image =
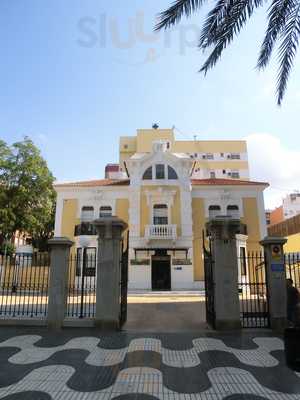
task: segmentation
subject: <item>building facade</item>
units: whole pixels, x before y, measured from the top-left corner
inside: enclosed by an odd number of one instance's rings
[[[175,141],[173,129],[149,129],[137,131],[137,136],[120,138],[119,169],[114,163],[107,167],[105,173],[106,179],[91,181],[56,184],[57,200],[55,236],[67,236],[75,241],[74,251],[78,253],[82,252],[80,236],[88,234],[90,239],[89,252],[96,252],[97,243],[91,223],[94,219],[111,215],[118,216],[129,224],[129,289],[159,290],[198,289],[203,287],[204,271],[202,245],[206,222],[219,216],[241,220],[242,229],[237,235],[237,253],[242,254],[259,248],[259,240],[266,235],[266,225],[263,192],[268,185],[264,183],[250,181],[246,141]]]

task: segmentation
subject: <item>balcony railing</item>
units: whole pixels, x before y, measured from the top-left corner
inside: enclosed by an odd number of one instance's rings
[[[80,224],[75,226],[75,230],[74,235],[75,237],[80,236],[98,235],[97,234],[95,226],[88,222],[83,222]]]
[[[166,240],[176,240],[177,236],[177,226],[175,225],[147,225],[145,228],[145,235],[146,239],[151,240],[163,239]]]

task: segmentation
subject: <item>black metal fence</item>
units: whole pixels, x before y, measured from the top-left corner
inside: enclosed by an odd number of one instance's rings
[[[97,253],[95,248],[87,248],[83,249],[77,249],[77,254],[71,254],[69,258],[68,289],[68,293],[66,313],[66,317],[73,318],[91,318],[95,317],[96,303],[96,278]]]
[[[264,255],[259,252],[255,253],[243,254],[238,258],[239,268],[239,274],[238,285],[240,308],[240,313],[241,323],[243,328],[266,328],[270,327],[269,314],[268,293],[266,277],[266,272]]]
[[[50,257],[48,253],[35,253],[33,254],[19,254],[12,256],[6,256],[0,255],[0,318],[10,318],[33,317],[43,318],[47,316],[48,306],[48,291],[49,277]]]
[[[207,249],[206,246],[203,232],[203,244],[204,266],[205,288],[206,312],[206,320],[209,325],[215,330],[215,322],[216,318],[215,307],[215,284],[214,279],[213,268],[214,260],[212,254],[212,239],[209,238],[209,245]]]
[[[285,254],[285,259],[284,257],[285,262],[286,272],[286,278],[288,279],[292,279],[295,287],[299,289],[300,289],[300,252],[296,252],[298,253],[289,253]]]

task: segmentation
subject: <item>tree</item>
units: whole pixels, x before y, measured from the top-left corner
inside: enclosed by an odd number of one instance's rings
[[[257,64],[257,69],[263,69],[268,65],[275,46],[278,43],[279,66],[277,80],[277,104],[281,105],[287,86],[289,76],[298,47],[300,32],[300,0],[272,0],[268,9],[268,19],[266,32],[261,47]],[[213,7],[207,15],[203,25],[199,41],[199,48],[204,50],[208,49],[212,49],[210,54],[202,66],[200,71],[206,74],[219,60],[223,52],[240,32],[252,16],[255,10],[265,5],[269,0],[216,0]],[[198,11],[205,2],[205,0],[176,0],[167,10],[159,14],[159,20],[156,26],[156,30],[166,29],[179,23],[183,16],[189,17]]]
[[[11,239],[16,231],[28,234],[34,238],[37,243],[48,238],[52,233],[54,225],[54,216],[55,194],[53,187],[54,178],[52,174],[49,170],[46,162],[42,157],[39,150],[29,138],[25,137],[23,141],[15,143],[10,147],[3,141],[0,142],[0,183],[1,187],[0,196],[0,235],[2,239],[6,238]]]

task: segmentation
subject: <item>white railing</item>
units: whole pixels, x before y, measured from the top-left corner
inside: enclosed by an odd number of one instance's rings
[[[175,225],[146,225],[145,230],[145,236],[148,240],[155,239],[159,239],[176,240],[177,234],[177,226]]]

